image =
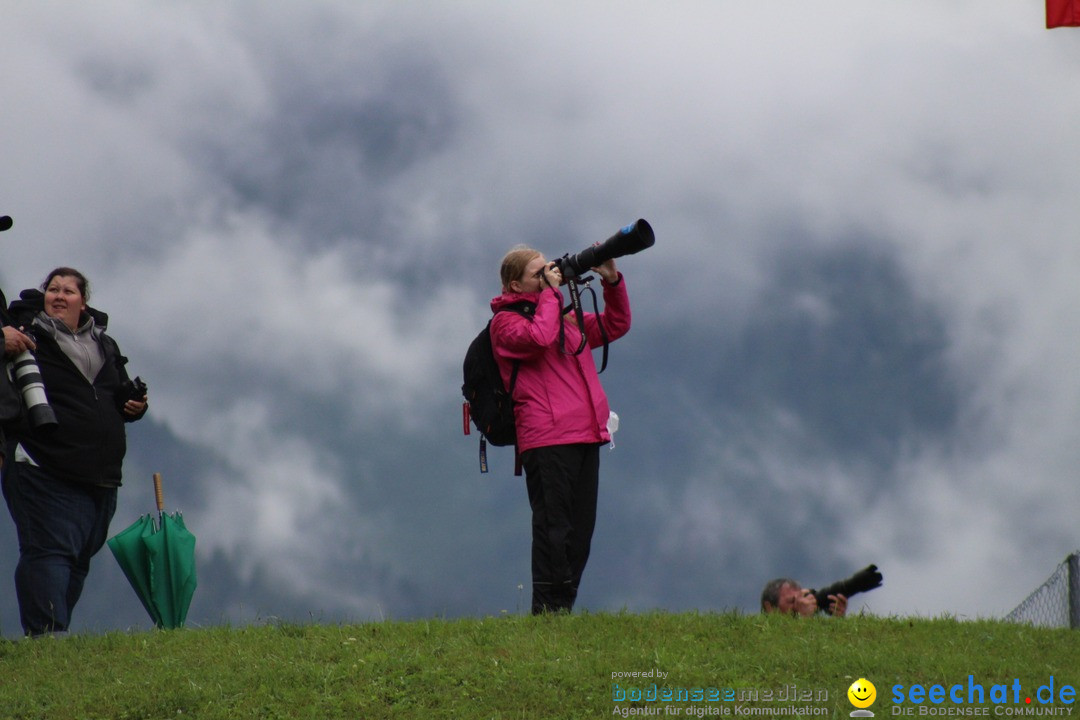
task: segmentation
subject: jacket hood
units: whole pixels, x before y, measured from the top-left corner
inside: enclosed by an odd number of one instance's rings
[[[10,315],[20,324],[28,325],[37,314],[44,311],[44,294],[40,290],[31,288],[21,291],[19,299],[12,302],[9,307]],[[95,325],[103,331],[107,328],[108,315],[87,305],[85,313],[94,319]]]
[[[538,304],[543,291],[532,293],[522,293],[506,292],[492,299],[490,305],[492,312],[496,312],[509,305],[526,301],[534,304]]]

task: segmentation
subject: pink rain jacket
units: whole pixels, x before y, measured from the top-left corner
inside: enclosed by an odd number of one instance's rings
[[[578,355],[564,354],[560,347],[560,321],[564,324],[567,349],[572,352],[580,345],[581,335],[574,320],[562,316],[563,295],[557,290],[546,289],[538,293],[504,293],[490,302],[494,315],[490,328],[493,349],[505,386],[509,387],[514,359],[521,361],[513,393],[519,452],[538,447],[582,443],[602,443],[610,440],[607,428],[609,405],[599,379],[591,350],[587,349]],[[621,337],[630,329],[631,317],[626,285],[620,273],[620,281],[614,286],[603,283],[604,309],[601,316],[609,343]],[[595,313],[584,313],[589,349],[603,344]],[[524,300],[537,303],[535,315],[528,319],[514,312],[495,312],[500,308]]]

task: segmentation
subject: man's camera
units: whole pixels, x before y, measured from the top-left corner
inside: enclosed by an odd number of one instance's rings
[[[883,577],[876,565],[872,564],[852,575],[849,579],[839,581],[818,590],[809,590],[815,598],[819,609],[826,610],[829,606],[828,595],[843,595],[848,598],[857,593],[869,591],[882,585]]]
[[[598,266],[611,259],[633,254],[650,247],[655,243],[655,235],[649,223],[645,219],[640,219],[625,227],[602,243],[589,247],[574,255],[568,254],[554,261],[559,269],[564,279],[569,280],[579,278],[592,268]]]

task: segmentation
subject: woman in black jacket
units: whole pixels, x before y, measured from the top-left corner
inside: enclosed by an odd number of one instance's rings
[[[15,324],[27,328],[36,343],[35,356],[48,400],[58,423],[50,428],[25,426],[9,433],[3,476],[3,493],[18,533],[20,557],[15,576],[22,627],[28,635],[66,631],[89,569],[90,558],[104,545],[116,503],[126,445],[125,423],[140,419],[148,409],[145,392],[134,389],[124,366],[127,361],[112,338],[104,333],[108,316],[87,306],[88,282],[78,270],[62,267],[51,271],[40,291],[27,289],[8,309]]]

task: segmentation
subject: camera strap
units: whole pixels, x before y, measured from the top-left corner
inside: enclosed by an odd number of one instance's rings
[[[581,337],[580,343],[575,351],[569,353],[566,349],[565,325],[564,321],[560,323],[560,346],[563,353],[568,354],[577,355],[584,351],[587,345],[587,339],[585,331],[583,311],[581,306],[580,295],[577,278],[570,278],[567,283],[571,303],[569,308],[564,309],[564,313],[570,311],[574,313],[576,321]]]
[[[578,284],[579,280],[584,287],[591,293],[594,307],[593,311],[601,335],[603,348],[601,365],[598,374],[603,372],[606,368],[608,360],[608,347],[609,343],[599,310],[597,297],[595,291],[590,285],[593,276],[587,276],[583,278],[572,278],[567,281],[571,302],[569,307],[563,309],[563,314],[573,311],[581,336],[581,341],[576,350],[571,353],[566,351],[565,323],[560,323],[560,346],[563,353],[577,355],[584,351],[588,344],[585,328],[584,317]]]

